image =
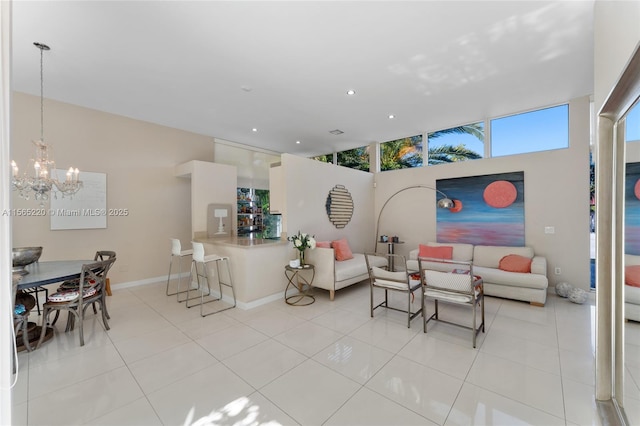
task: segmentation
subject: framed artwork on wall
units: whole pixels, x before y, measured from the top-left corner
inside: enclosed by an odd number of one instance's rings
[[[625,192],[625,254],[640,255],[640,163],[628,163],[626,167]]]
[[[525,246],[524,209],[524,172],[511,172],[496,174],[437,180],[436,185],[437,189],[447,194],[454,202],[454,207],[447,209],[437,209],[437,242],[462,243],[481,245],[508,246]]]

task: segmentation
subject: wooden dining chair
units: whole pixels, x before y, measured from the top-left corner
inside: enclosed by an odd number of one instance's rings
[[[83,324],[85,313],[87,308],[95,303],[100,304],[101,315],[103,323],[106,329],[109,330],[107,312],[105,306],[105,283],[108,271],[111,266],[115,261],[115,256],[107,260],[99,261],[82,265],[78,288],[74,289],[59,291],[49,296],[48,300],[43,305],[42,328],[40,338],[38,343],[38,347],[41,345],[45,338],[47,328],[53,327],[49,320],[50,314],[54,312],[58,313],[63,310],[68,312],[68,316],[67,325],[65,331],[72,331],[77,318],[80,345],[84,346]]]
[[[102,301],[102,307],[107,319],[110,319],[108,312],[106,301],[106,296],[111,294],[110,293],[108,274],[109,270],[115,261],[116,259],[116,255],[115,251],[100,250],[102,251],[97,251],[94,257],[94,261],[101,261],[113,259],[113,261],[108,266],[106,271],[104,272],[106,277]],[[70,290],[78,290],[80,278],[75,279],[66,281],[56,290],[59,292]],[[94,314],[98,315],[95,301],[92,305]],[[57,321],[59,314],[59,310],[51,324],[54,325]]]

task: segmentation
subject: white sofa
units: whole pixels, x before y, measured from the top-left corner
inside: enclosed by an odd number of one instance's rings
[[[640,287],[625,285],[625,318],[631,320],[640,322]],[[640,265],[640,256],[625,254],[625,266],[636,265]]]
[[[317,247],[313,250],[308,250],[306,256],[307,263],[313,264],[315,268],[315,275],[312,283],[313,287],[324,289],[330,291],[330,300],[334,300],[335,295],[335,291],[369,278],[364,254],[358,253],[353,253],[354,258],[343,261],[335,261],[334,248],[323,248]],[[387,258],[377,257],[371,262],[376,266],[382,267],[387,265]]]
[[[476,245],[457,243],[440,243],[430,242],[426,245],[435,246],[453,246],[452,260],[472,262],[474,274],[483,277],[484,291],[486,295],[526,301],[537,306],[545,306],[548,284],[546,258],[535,255],[531,247],[516,247]],[[500,259],[508,254],[514,254],[527,257],[532,259],[531,268],[531,273],[508,272],[498,268]],[[429,268],[442,271],[447,271],[455,267],[444,263],[428,262]],[[410,268],[418,269],[417,260],[419,250],[415,249],[410,252],[408,264]]]

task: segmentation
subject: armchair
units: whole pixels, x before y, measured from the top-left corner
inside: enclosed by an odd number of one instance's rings
[[[427,333],[427,323],[433,319],[442,322],[471,329],[473,346],[475,349],[478,332],[485,330],[484,294],[482,278],[474,275],[472,262],[450,261],[440,259],[418,258],[418,262],[423,289],[422,300],[423,320],[423,332]],[[449,303],[470,306],[473,315],[471,328],[459,323],[446,321],[439,318],[439,301]],[[430,269],[430,262],[446,263],[453,267],[453,272],[444,272],[437,270]],[[426,303],[427,299],[434,299],[434,312],[431,316],[427,316]],[[477,326],[477,309],[479,305],[481,316],[481,322]]]
[[[374,317],[374,310],[381,307],[407,313],[407,325],[409,329],[411,325],[411,320],[422,312],[422,308],[415,312],[411,312],[411,300],[413,292],[419,289],[421,284],[419,280],[412,279],[411,275],[415,272],[408,270],[405,257],[400,255],[376,253],[365,253],[365,258],[370,279],[370,303],[371,317]],[[406,293],[407,299],[407,306],[406,310],[396,308],[389,306],[388,299],[388,290]],[[374,307],[374,289],[377,288],[383,289],[385,294],[384,301]],[[388,259],[388,265],[394,265],[393,271],[388,267],[383,267],[375,266],[375,258],[382,258]]]

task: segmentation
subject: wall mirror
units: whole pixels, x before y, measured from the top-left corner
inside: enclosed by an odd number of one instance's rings
[[[596,229],[597,258],[596,263],[596,313],[596,401],[601,415],[606,421],[628,424],[624,406],[635,403],[625,396],[625,380],[632,379],[625,363],[626,349],[640,348],[637,329],[640,323],[632,321],[625,322],[625,211],[625,174],[627,162],[640,162],[640,151],[634,152],[627,161],[626,125],[628,114],[640,102],[640,47],[638,45],[627,66],[598,114],[598,133],[596,175],[597,222]],[[637,345],[624,346],[626,336],[634,338]],[[629,360],[635,363],[638,353],[634,353]],[[634,364],[633,371],[640,370],[640,364]]]
[[[326,200],[326,209],[329,220],[333,223],[336,228],[340,229],[345,227],[352,218],[354,207],[353,200],[351,194],[344,185],[335,185],[330,191]]]

